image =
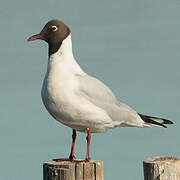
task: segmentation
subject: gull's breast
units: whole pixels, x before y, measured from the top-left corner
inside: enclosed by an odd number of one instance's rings
[[[82,96],[78,96],[76,92],[78,87],[78,83],[76,81],[73,77],[66,79],[66,81],[63,80],[63,81],[59,79],[57,83],[56,80],[52,80],[50,77],[46,77],[43,83],[42,89],[41,93],[43,102],[46,108],[51,115],[58,121],[70,127],[79,131],[85,132],[87,128],[90,128],[91,132],[104,132],[113,127],[112,121],[110,117],[100,108],[96,106],[83,97]]]

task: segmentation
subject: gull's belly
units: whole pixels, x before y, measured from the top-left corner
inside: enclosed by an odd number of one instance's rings
[[[110,117],[100,108],[94,105],[87,100],[82,97],[75,95],[74,91],[72,89],[68,88],[58,88],[58,86],[57,85],[55,89],[49,86],[48,86],[47,82],[44,82],[43,85],[41,93],[43,102],[46,108],[51,115],[58,121],[64,124],[65,125],[82,132],[86,132],[87,128],[89,128],[92,133],[104,132],[114,127],[114,126]]]

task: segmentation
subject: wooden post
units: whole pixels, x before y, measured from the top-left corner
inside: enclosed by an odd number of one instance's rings
[[[144,168],[144,180],[180,180],[180,159],[171,157],[159,157],[159,156],[157,157],[149,158],[145,160],[144,160],[143,164]]]
[[[46,180],[104,180],[104,176],[103,163],[102,161],[92,161],[92,160],[89,162],[73,162],[67,161],[57,162],[53,161],[49,162],[43,164],[43,179]]]

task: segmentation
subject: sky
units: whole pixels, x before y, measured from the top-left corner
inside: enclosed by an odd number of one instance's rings
[[[143,179],[142,161],[146,158],[159,155],[180,157],[179,133],[180,129],[179,123],[180,111],[180,85],[179,81],[180,73],[179,69],[180,25],[180,2],[176,0],[150,0],[146,1],[140,0],[109,0],[96,1],[78,0],[74,1],[66,0],[36,1],[18,0],[14,1],[6,0],[1,3],[0,12],[0,51],[1,55],[0,64],[0,140],[1,144],[0,153],[1,165],[0,179],[13,180],[23,180],[42,179],[42,164],[55,158],[65,157],[69,155],[71,140],[71,129],[55,121],[48,113],[42,103],[40,93],[43,80],[46,70],[48,54],[47,49],[47,44],[41,41],[37,41],[30,43],[26,41],[29,36],[39,33],[45,24],[52,19],[59,19],[69,26],[72,32],[73,50],[75,58],[85,72],[101,80],[110,87],[120,101],[126,103],[137,111],[149,115],[162,117],[172,120],[175,124],[166,129],[157,127],[143,129],[139,128],[117,128],[102,134],[92,134],[91,159],[104,161],[105,180],[114,179]],[[77,158],[84,158],[86,150],[86,135],[79,132],[75,151]]]

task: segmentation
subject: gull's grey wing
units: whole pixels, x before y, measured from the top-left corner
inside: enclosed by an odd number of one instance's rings
[[[113,121],[117,121],[117,126],[136,126],[140,127],[144,126],[144,121],[142,121],[138,114],[131,108],[125,104],[117,100],[115,96],[109,88],[100,81],[97,79],[88,75],[77,75],[78,83],[79,88],[77,93],[90,101],[90,102],[104,110],[109,116]]]

